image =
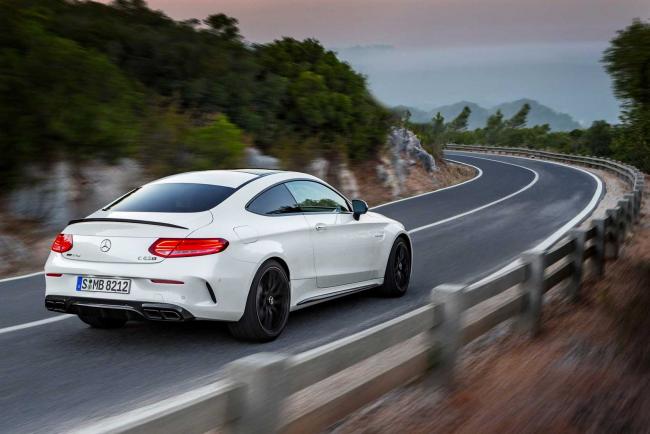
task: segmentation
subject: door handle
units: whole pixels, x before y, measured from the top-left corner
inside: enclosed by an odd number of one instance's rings
[[[315,230],[318,231],[322,231],[326,229],[327,225],[323,223],[317,223],[315,226]]]

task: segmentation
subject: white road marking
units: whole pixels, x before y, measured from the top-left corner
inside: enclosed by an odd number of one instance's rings
[[[581,212],[551,235],[530,250],[535,251],[542,251],[547,249],[566,235],[568,231],[574,227],[592,212],[595,208],[600,200],[603,190],[603,184],[600,178],[588,170],[574,166],[557,162],[550,161],[517,156],[512,158],[528,159],[533,161],[562,166],[583,172],[594,178],[597,184],[596,190],[590,201],[587,205]],[[471,284],[471,287],[477,287],[485,282],[493,279],[509,271],[523,263],[519,257],[503,267],[480,280]]]
[[[61,315],[45,319],[31,322],[17,325],[4,328],[0,329],[0,335],[16,331],[30,328],[56,322],[74,317],[74,315],[63,314],[65,315]]]
[[[470,158],[474,158],[491,161],[522,168],[534,173],[534,179],[528,184],[522,188],[510,194],[499,199],[481,206],[453,216],[422,226],[409,230],[408,233],[411,234],[434,227],[477,212],[511,198],[519,194],[532,187],[539,179],[539,174],[535,171],[529,168],[515,164],[481,157],[467,156]]]
[[[479,179],[483,175],[483,171],[478,167],[471,164],[450,159],[444,158],[445,160],[453,162],[459,164],[469,166],[477,170],[477,175],[470,179],[463,182],[429,192],[423,193],[417,195],[404,198],[382,204],[376,206],[369,209],[374,210],[378,208],[413,199],[424,196],[430,195],[446,190],[458,187],[460,186]]]
[[[44,274],[44,271],[39,271],[41,272],[37,272],[24,275],[17,276],[1,279],[0,278],[0,283],[12,281],[31,277]]]

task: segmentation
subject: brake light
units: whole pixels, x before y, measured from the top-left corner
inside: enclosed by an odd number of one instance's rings
[[[73,245],[73,236],[69,234],[59,234],[55,239],[50,249],[55,252],[62,253],[66,252],[72,249]]]
[[[173,257],[186,257],[208,255],[221,252],[226,249],[229,243],[227,240],[219,238],[187,238],[183,239],[169,238],[162,238],[155,241],[149,248],[149,252],[154,255],[166,258]]]

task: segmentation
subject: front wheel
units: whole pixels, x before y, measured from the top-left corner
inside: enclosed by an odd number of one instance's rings
[[[266,342],[273,340],[278,337],[286,326],[290,308],[290,283],[286,272],[279,262],[270,259],[262,265],[254,277],[249,293],[244,313],[241,319],[237,322],[229,324],[229,329],[232,335],[239,339],[251,341]]]
[[[385,272],[383,285],[377,289],[380,295],[391,297],[401,297],[406,293],[409,284],[411,271],[411,252],[408,243],[404,238],[400,237],[394,243],[391,250]]]

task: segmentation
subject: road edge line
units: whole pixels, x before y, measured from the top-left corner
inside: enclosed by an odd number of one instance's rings
[[[39,326],[71,318],[76,315],[72,315],[65,314],[63,315],[58,315],[54,317],[44,319],[30,322],[7,327],[0,329],[0,335]]]
[[[463,182],[442,188],[408,197],[399,199],[375,206],[376,207],[369,208],[372,210],[397,203],[417,198],[428,195],[430,195],[457,187],[459,187],[465,184],[472,182],[481,178],[483,174],[483,170],[478,167],[471,164],[454,160],[448,159],[443,157],[444,160],[451,161],[455,163],[468,166],[473,168],[477,171],[477,175]]]
[[[531,172],[535,175],[532,181],[522,188],[506,196],[500,198],[494,201],[481,206],[436,222],[425,225],[409,230],[408,233],[411,234],[440,225],[482,210],[511,198],[525,191],[538,182],[539,178],[539,173],[532,169],[515,164],[487,158],[468,156],[468,158],[475,158],[504,164],[522,168]]]

